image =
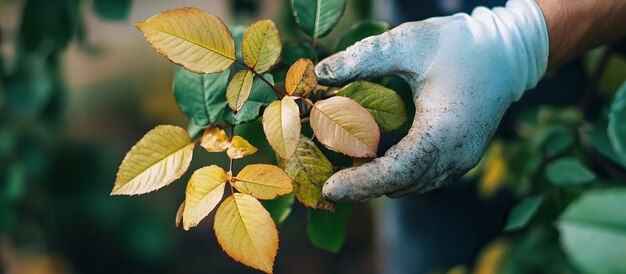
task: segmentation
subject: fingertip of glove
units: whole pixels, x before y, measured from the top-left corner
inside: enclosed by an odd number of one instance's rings
[[[318,82],[323,85],[341,85],[347,80],[348,76],[347,63],[348,61],[343,58],[344,54],[345,53],[341,52],[330,57],[322,61],[316,66],[315,71],[318,78]]]

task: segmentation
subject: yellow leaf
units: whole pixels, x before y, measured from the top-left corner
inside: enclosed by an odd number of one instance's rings
[[[232,159],[239,159],[244,157],[245,156],[250,155],[256,153],[258,149],[252,145],[246,140],[243,138],[239,136],[234,136],[230,146],[227,151],[227,155]]]
[[[249,67],[253,69],[258,73],[263,73],[270,69],[277,61],[280,56],[282,48],[279,32],[273,21],[269,20],[261,20],[251,25],[243,36],[242,45],[242,53],[245,64]]]
[[[253,164],[244,167],[233,180],[233,186],[241,192],[249,194],[257,198],[266,200],[275,198],[292,192],[292,180],[287,173],[277,166],[265,164]]]
[[[290,95],[305,96],[314,90],[318,83],[318,81],[313,63],[310,59],[300,58],[290,67],[286,75],[285,84],[286,91]]]
[[[179,227],[181,222],[182,222],[183,214],[185,205],[185,201],[183,201],[179,207],[179,208],[176,215],[176,222],[175,220],[176,227]]]
[[[224,192],[225,184],[228,180],[228,176],[223,169],[215,165],[211,165],[197,170],[193,173],[187,185],[186,192],[185,207],[183,213],[183,225],[185,230],[189,230],[189,228],[194,227],[212,211],[222,198]]]
[[[248,99],[252,87],[253,81],[253,73],[249,71],[243,71],[243,70],[236,73],[233,77],[227,88],[226,96],[228,104],[231,109],[235,111],[239,111],[243,106]]]
[[[262,206],[260,202],[253,197],[242,193],[235,193],[225,199],[218,209],[215,218],[214,228],[217,239],[221,246],[228,255],[237,261],[249,266],[263,271],[267,273],[272,273],[274,261],[278,248],[278,233],[276,226],[267,210]]]
[[[182,66],[191,71],[198,73],[215,73],[224,71],[230,67],[235,60],[235,43],[226,25],[216,16],[196,8],[180,8],[155,15],[143,22],[136,24],[137,28],[142,31],[145,37],[158,52],[173,62]]]
[[[310,123],[315,135],[322,144],[335,151],[340,152],[353,157],[376,157],[376,154],[380,136],[379,128],[374,119],[368,111],[360,105],[352,100],[345,97],[338,96],[316,102],[311,111],[310,118]]]
[[[230,145],[229,137],[224,131],[218,127],[209,127],[204,133],[200,145],[204,148],[209,152],[221,152],[226,150]]]
[[[492,198],[505,184],[507,165],[505,158],[504,151],[505,147],[503,142],[499,140],[495,140],[490,146],[485,156],[483,169],[483,172],[479,180],[478,190],[481,197],[487,199]]]
[[[476,260],[476,265],[474,271],[475,274],[491,274],[502,273],[501,265],[510,249],[510,243],[505,239],[500,238],[495,240],[490,243],[481,251],[479,256]]]
[[[116,180],[111,195],[132,195],[148,193],[163,187],[169,184],[183,175],[188,168],[192,159],[194,144],[191,140],[186,130],[176,126],[162,125],[155,128],[147,133],[127,154],[122,162],[118,171]]]
[[[301,124],[299,114],[299,108],[293,99],[286,95],[281,101],[275,101],[272,103],[265,109],[262,120],[263,128],[267,139],[269,143],[279,157],[285,159],[289,159],[295,152],[300,139]]]

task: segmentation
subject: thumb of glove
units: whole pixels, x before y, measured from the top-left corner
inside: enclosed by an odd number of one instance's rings
[[[333,55],[320,62],[316,67],[316,72],[319,82],[324,85],[342,85],[353,80],[388,75],[394,73],[397,62],[397,53],[394,49],[398,44],[394,43],[395,35],[391,30],[382,34],[364,39],[349,47],[346,50]]]

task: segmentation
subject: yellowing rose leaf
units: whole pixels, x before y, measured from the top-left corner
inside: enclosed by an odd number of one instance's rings
[[[301,126],[299,114],[299,108],[293,99],[286,95],[281,101],[275,101],[272,103],[265,109],[262,120],[263,128],[267,139],[269,143],[279,157],[285,159],[289,159],[294,153],[297,147],[300,137]]]
[[[376,157],[377,148],[380,138],[379,128],[371,114],[367,110],[357,103],[346,97],[336,96],[328,99],[316,102],[311,111],[310,118],[310,123],[315,135],[322,144],[335,151],[354,157]]]
[[[185,129],[175,126],[163,125],[157,127],[150,131],[128,152],[119,168],[113,189],[110,195],[134,195],[147,193],[163,187],[169,184],[183,175],[188,168],[192,158],[194,145],[191,141],[190,137]]]
[[[215,73],[224,71],[230,67],[235,60],[235,43],[226,25],[216,16],[196,8],[180,8],[155,15],[143,22],[136,24],[137,28],[142,31],[148,42],[161,54],[171,61],[182,66],[191,71],[198,73]]]
[[[318,81],[313,63],[310,59],[300,58],[290,67],[286,75],[285,84],[286,91],[290,95],[305,96],[314,90],[318,83]]]
[[[257,199],[246,194],[240,193],[235,193],[225,199],[219,207],[215,216],[214,229],[218,242],[228,255],[237,261],[254,268],[272,274],[274,261],[278,248],[278,232],[275,224],[270,215]]]
[[[292,180],[287,173],[277,166],[265,164],[253,164],[244,167],[233,179],[233,186],[239,191],[253,196],[259,199],[267,200],[275,198],[292,192]]]
[[[179,227],[182,222],[183,214],[185,205],[185,201],[183,201],[179,207],[179,209],[177,211],[175,225],[176,223],[176,227]]]
[[[225,184],[228,180],[228,176],[224,170],[220,167],[215,165],[204,167],[195,171],[191,177],[187,185],[186,192],[185,207],[183,213],[183,226],[185,230],[189,230],[189,228],[194,227],[212,211],[222,198],[224,192]]]
[[[201,140],[200,144],[206,151],[211,152],[221,152],[226,150],[230,145],[229,137],[228,136],[223,129],[221,129],[218,127],[211,127],[206,129]]]
[[[270,69],[277,61],[280,56],[282,48],[279,32],[273,21],[269,20],[261,20],[251,25],[247,30],[243,37],[242,44],[242,53],[245,64],[249,67],[253,69],[258,73],[263,73]]]
[[[246,140],[243,138],[239,136],[234,136],[230,146],[227,151],[227,155],[232,159],[239,159],[244,157],[245,156],[250,155],[255,153],[259,150],[258,149],[252,145]]]
[[[231,109],[235,111],[239,111],[243,106],[249,97],[253,82],[253,73],[247,70],[243,70],[236,73],[231,80],[227,88],[226,97],[228,104]]]

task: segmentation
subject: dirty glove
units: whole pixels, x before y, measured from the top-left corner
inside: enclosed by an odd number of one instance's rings
[[[324,195],[331,201],[360,201],[384,195],[394,197],[415,192],[424,193],[462,175],[478,163],[495,131],[501,118],[511,103],[517,101],[526,90],[533,88],[545,73],[548,59],[548,36],[545,22],[541,11],[534,0],[509,0],[504,8],[500,7],[491,10],[483,7],[476,8],[471,15],[459,14],[403,24],[383,34],[367,38],[319,63],[315,69],[321,84],[336,86],[359,79],[395,74],[403,75],[411,85],[416,111],[412,127],[407,136],[381,157],[361,166],[340,171],[328,179],[323,188]]]

